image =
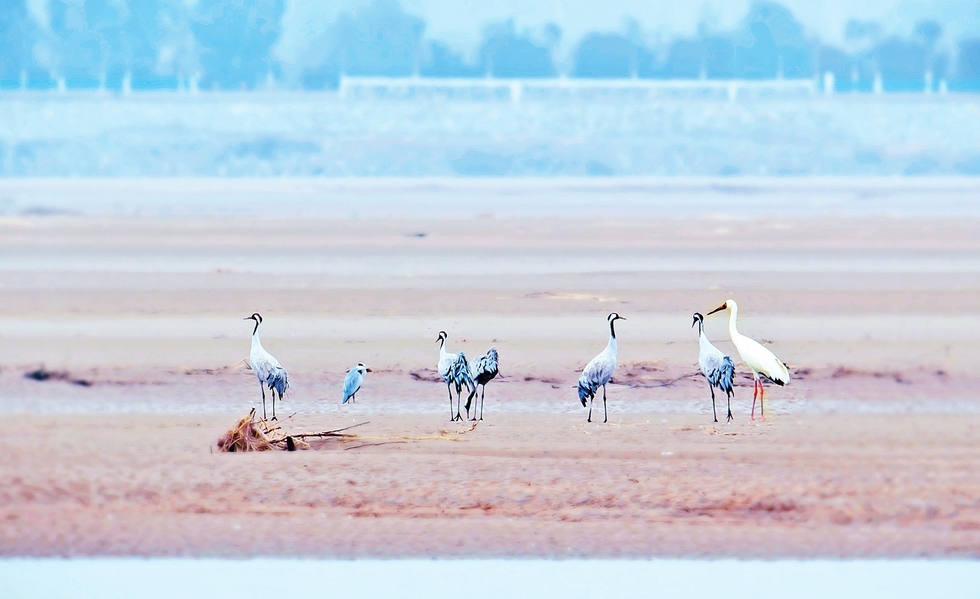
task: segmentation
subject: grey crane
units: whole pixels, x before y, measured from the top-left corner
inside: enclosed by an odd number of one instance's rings
[[[479,420],[483,421],[483,408],[485,396],[485,387],[488,382],[496,377],[498,373],[498,363],[499,365],[498,353],[495,347],[491,347],[485,355],[474,360],[470,365],[470,376],[478,388],[481,384],[483,388],[480,398]],[[470,402],[468,400],[465,406],[467,413],[469,417]],[[474,414],[472,420],[477,420],[476,415],[476,407],[474,404]]]
[[[610,330],[609,340],[606,348],[588,363],[578,381],[578,396],[584,408],[588,401],[589,413],[587,421],[591,422],[592,403],[600,385],[603,391],[604,423],[607,422],[606,399],[606,385],[612,377],[616,367],[618,355],[618,345],[614,325],[615,320],[627,320],[614,312],[607,315],[607,320]]]
[[[697,326],[699,338],[699,366],[709,385],[709,390],[711,394],[714,422],[718,422],[716,413],[714,387],[726,393],[728,402],[728,410],[727,421],[731,422],[733,418],[730,402],[734,394],[733,386],[734,370],[734,365],[732,360],[709,341],[704,333],[703,315],[696,312],[693,316],[692,327]]]
[[[260,314],[254,313],[243,320],[255,320],[255,325],[252,336],[249,363],[258,380],[262,394],[263,408],[263,419],[266,419],[265,387],[268,386],[272,396],[273,414],[272,421],[277,420],[275,409],[276,393],[280,394],[278,400],[282,401],[285,391],[289,388],[288,375],[277,359],[264,349],[259,338],[258,329],[263,320]]]
[[[451,420],[455,421],[463,419],[460,413],[461,395],[461,389],[465,386],[469,392],[467,402],[469,406],[476,393],[476,386],[471,377],[465,355],[462,351],[457,354],[447,352],[446,343],[448,336],[445,331],[440,331],[437,341],[440,345],[440,355],[437,368],[440,375],[447,384],[447,389],[449,393]],[[453,407],[452,386],[456,388],[457,397],[455,413]]]
[[[348,402],[355,403],[355,396],[362,384],[365,372],[371,372],[371,369],[367,367],[362,363],[358,363],[355,367],[349,370],[344,380],[343,395],[343,399],[342,404],[347,404]]]

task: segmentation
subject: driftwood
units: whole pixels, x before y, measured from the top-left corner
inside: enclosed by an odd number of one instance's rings
[[[248,415],[239,420],[237,424],[219,438],[217,445],[219,452],[242,452],[283,450],[290,451],[322,448],[324,443],[318,443],[313,448],[307,439],[334,440],[342,444],[357,441],[361,443],[343,449],[356,449],[365,447],[421,441],[435,440],[442,441],[462,441],[461,436],[477,429],[477,422],[466,429],[452,431],[440,429],[439,434],[415,437],[409,436],[366,436],[344,432],[369,423],[364,422],[333,430],[304,433],[285,433],[280,425],[272,426],[265,420],[255,418],[254,407]]]
[[[237,425],[221,436],[216,444],[220,452],[246,452],[280,450],[293,451],[303,449],[310,449],[310,445],[306,442],[306,438],[339,438],[343,440],[352,440],[360,438],[356,435],[342,432],[367,423],[365,422],[334,430],[309,433],[287,434],[283,431],[281,426],[270,426],[266,419],[255,419],[255,409],[253,408],[248,415],[242,418]]]

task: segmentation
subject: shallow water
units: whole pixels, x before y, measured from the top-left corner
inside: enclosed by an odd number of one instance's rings
[[[732,560],[379,560],[335,561],[261,558],[252,560],[99,558],[91,559],[0,559],[0,578],[4,598],[130,598],[219,597],[231,595],[288,597],[311,592],[319,596],[371,598],[496,597],[560,597],[564,599],[602,597],[715,597],[764,599],[770,597],[818,598],[835,597],[932,598],[977,596],[980,561],[874,560],[744,561]]]

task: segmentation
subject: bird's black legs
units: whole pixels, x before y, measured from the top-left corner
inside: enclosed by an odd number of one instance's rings
[[[729,422],[733,421],[733,417],[730,404],[732,395],[726,393],[727,397],[728,405],[728,410],[727,421]]]
[[[276,404],[276,394],[274,390],[270,393],[272,397],[272,410],[273,412],[272,421],[277,421],[276,410],[275,408]],[[281,399],[281,393],[280,395],[280,401]]]
[[[603,397],[604,419],[603,423],[607,423],[608,417],[607,419],[606,402],[606,389],[604,384],[603,386]]]
[[[485,397],[485,386],[484,384],[481,395],[480,414],[479,420],[482,421],[483,419],[483,408]]]
[[[264,387],[260,381],[260,388],[262,396],[263,406],[263,420],[267,420],[266,407],[266,399],[264,391]]]
[[[594,393],[591,397],[590,395],[589,404],[589,411],[588,415],[587,422],[591,422],[591,418],[592,406],[594,397]]]
[[[716,423],[718,422],[716,413],[715,402],[715,395],[713,391],[713,387],[709,381],[709,390],[711,394],[712,401],[712,405],[714,421]]]
[[[453,409],[453,403],[451,387],[449,383],[447,383],[447,390],[449,395],[450,405],[450,409],[451,421],[455,421],[455,415]]]

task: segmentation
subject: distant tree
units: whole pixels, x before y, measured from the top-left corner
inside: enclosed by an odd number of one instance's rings
[[[737,62],[736,70],[739,77],[750,79],[771,79],[776,77],[780,67],[780,63],[776,44],[769,27],[766,23],[757,21],[749,23],[748,27],[751,34],[751,40],[745,45],[740,45],[736,48]]]
[[[635,77],[641,68],[641,64],[649,61],[651,57],[648,51],[621,34],[606,34],[594,33],[588,35],[580,42],[575,51],[572,75],[576,77],[593,78],[618,78]]]
[[[883,82],[893,89],[908,89],[921,88],[926,69],[926,48],[921,44],[913,41],[892,37],[882,42],[876,50],[877,60]]]
[[[342,71],[352,75],[406,76],[415,73],[420,66],[420,49],[426,23],[420,18],[405,12],[396,0],[374,0],[371,4],[353,15],[341,15],[336,27],[341,41],[341,56],[338,57]]]
[[[30,48],[30,34],[32,27],[26,5],[25,0],[9,0],[0,4],[0,82],[9,82],[19,80],[21,73],[26,71],[32,62]]]
[[[876,61],[875,49],[880,43],[882,35],[882,28],[877,22],[869,21],[849,20],[845,26],[845,46],[853,59],[852,66],[851,80],[856,84],[861,81],[869,81],[873,79],[879,68]]]
[[[851,76],[853,65],[853,59],[848,53],[839,48],[825,45],[818,48],[817,61],[817,66],[819,70],[819,76],[829,71],[834,75],[836,88],[840,89],[845,89]]]
[[[919,20],[915,26],[915,36],[930,50],[934,48],[942,33],[942,26],[937,22],[933,20]]]
[[[53,44],[56,64],[52,65],[56,76],[63,78],[71,85],[85,87],[95,87],[104,71],[106,51],[103,41],[98,34],[89,28],[84,0],[52,0],[49,6],[50,16],[50,28],[55,37]]]
[[[502,23],[488,27],[485,31],[484,38],[479,51],[480,63],[485,73],[497,77],[552,77],[557,75],[552,55],[552,49],[546,43],[539,43],[531,39],[530,34],[516,34],[513,19]]]
[[[778,75],[794,78],[808,77],[813,74],[813,44],[806,39],[803,26],[794,16],[789,9],[775,2],[757,1],[751,5],[750,10],[737,34],[739,41],[736,47],[737,57],[736,71],[739,77],[752,78],[772,78]]]
[[[162,76],[173,77],[181,87],[192,85],[201,74],[201,67],[198,44],[192,28],[193,16],[191,7],[183,0],[162,0],[156,20],[158,31],[157,45],[156,72]]]
[[[706,45],[704,41],[700,40],[680,39],[673,42],[670,46],[661,76],[665,78],[688,79],[697,79],[705,74],[705,57]]]
[[[980,38],[974,38],[960,41],[957,58],[957,78],[975,85],[980,83]]]
[[[316,56],[302,75],[303,86],[310,88],[336,87],[340,74],[357,75],[406,76],[428,69],[443,76],[463,76],[459,71],[463,66],[462,59],[454,55],[445,45],[432,45],[427,56],[421,45],[426,23],[417,16],[406,13],[396,0],[376,0],[353,13],[344,13],[311,47],[311,53]]]
[[[735,75],[735,47],[731,40],[726,37],[716,36],[704,39],[705,47],[704,72],[707,78],[714,79],[732,79]]]
[[[477,77],[483,74],[479,66],[466,63],[460,53],[454,51],[444,43],[433,41],[429,44],[420,74],[429,77]]]
[[[192,23],[192,30],[200,48],[200,57],[204,86],[228,89],[257,87],[277,65],[271,55],[271,48],[279,39],[281,32],[281,21],[284,10],[284,0],[198,0]]]

